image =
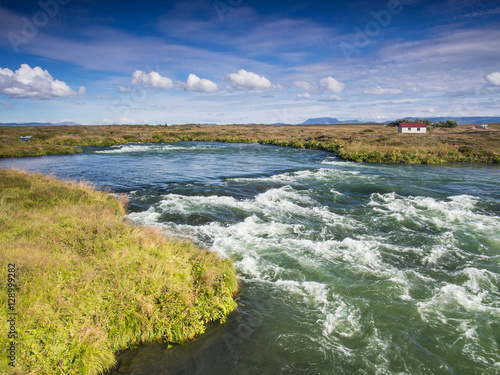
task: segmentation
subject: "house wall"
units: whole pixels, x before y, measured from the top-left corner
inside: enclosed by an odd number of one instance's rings
[[[421,127],[419,132],[417,129],[419,128],[417,128],[399,127],[398,130],[399,133],[418,133],[416,134],[426,133],[427,128],[425,127]]]

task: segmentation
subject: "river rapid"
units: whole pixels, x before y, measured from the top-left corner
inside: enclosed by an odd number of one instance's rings
[[[89,181],[98,188],[126,194],[130,199],[127,218],[136,223],[156,226],[170,236],[190,239],[235,262],[241,282],[238,307],[225,324],[215,326],[193,343],[168,349],[164,346],[153,345],[124,353],[114,374],[500,374],[500,166],[461,164],[437,166],[347,163],[326,152],[259,145],[183,142],[167,144],[134,144],[122,146],[85,148],[83,154],[0,160],[0,167],[15,167],[68,179]]]

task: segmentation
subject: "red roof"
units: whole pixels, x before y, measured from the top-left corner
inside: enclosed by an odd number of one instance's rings
[[[400,125],[398,126],[402,127],[415,128],[424,127],[428,126],[424,123],[400,123]]]

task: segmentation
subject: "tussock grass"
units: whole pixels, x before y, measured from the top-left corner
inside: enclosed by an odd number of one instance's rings
[[[171,242],[155,229],[131,226],[123,221],[125,199],[94,190],[89,186],[12,170],[0,169],[0,264],[1,308],[7,317],[7,264],[16,263],[17,365],[13,368],[9,366],[4,354],[1,358],[0,373],[24,374],[98,374],[114,365],[116,351],[143,343],[165,341],[183,343],[202,333],[207,322],[219,320],[224,321],[228,313],[236,307],[233,296],[237,289],[237,281],[234,268],[229,261],[220,259],[216,254],[201,249],[188,242]],[[5,318],[0,323],[2,348],[8,348],[7,334],[9,327]]]

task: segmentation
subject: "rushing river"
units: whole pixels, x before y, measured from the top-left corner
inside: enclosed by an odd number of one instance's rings
[[[193,343],[165,350],[163,346],[152,346],[127,353],[120,362],[120,373],[139,374],[500,374],[500,167],[464,164],[441,166],[366,164],[345,162],[326,152],[247,144],[186,143],[147,144],[100,148],[86,148],[84,154],[1,160],[0,167],[18,167],[67,179],[91,181],[99,188],[129,195],[130,203],[128,218],[138,223],[157,226],[170,235],[189,238],[234,261],[241,281],[238,310],[222,325],[214,328]]]

